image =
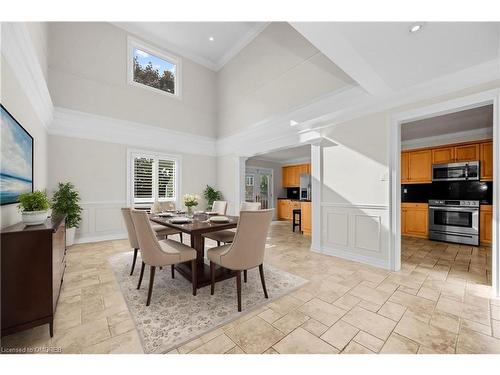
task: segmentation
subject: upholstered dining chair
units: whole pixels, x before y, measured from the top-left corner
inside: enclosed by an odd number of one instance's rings
[[[122,214],[125,223],[129,241],[130,245],[134,250],[133,260],[130,275],[134,275],[133,274],[135,267],[138,251],[140,247],[137,238],[136,232],[131,216],[131,208],[126,207],[121,209]],[[167,239],[168,235],[180,234],[181,244],[182,242],[182,232],[172,228],[169,228],[159,224],[152,224],[153,229],[158,237]],[[174,271],[172,266],[172,278],[174,278]]]
[[[196,251],[188,246],[172,240],[163,240],[159,241],[154,230],[150,223],[147,213],[139,210],[131,210],[131,216],[136,232],[138,241],[141,251],[142,263],[137,290],[140,289],[146,264],[150,266],[150,279],[146,306],[149,306],[151,298],[153,287],[156,267],[172,266],[176,264],[191,261],[192,271],[192,294],[196,295],[197,276]]]
[[[159,213],[170,210],[175,210],[175,203],[170,201],[164,202],[162,202],[156,201],[151,208],[151,213]]]
[[[217,242],[217,246],[220,246],[222,242],[224,244],[232,242],[235,235],[235,230],[222,230],[215,232],[211,232],[204,235],[205,238],[211,239]],[[240,207],[240,211],[253,211],[260,210],[261,206],[261,202],[243,202]]]
[[[214,201],[212,207],[212,212],[216,212],[219,215],[225,215],[227,210],[227,202],[225,201]]]
[[[263,267],[264,256],[266,240],[273,213],[273,209],[265,209],[267,210],[249,211],[241,211],[237,229],[233,243],[209,249],[207,255],[210,261],[211,281],[211,293],[213,296],[215,289],[215,267],[218,265],[236,272],[237,297],[238,311],[241,311],[241,271],[259,267],[260,277],[265,298],[268,298],[265,282]]]

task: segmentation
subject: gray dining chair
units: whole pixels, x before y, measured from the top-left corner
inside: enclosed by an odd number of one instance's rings
[[[212,248],[207,251],[207,256],[210,261],[211,281],[211,293],[213,296],[215,289],[215,269],[216,265],[232,270],[236,272],[237,297],[238,311],[241,311],[241,272],[252,268],[259,267],[260,278],[265,298],[268,298],[263,268],[266,239],[273,214],[273,209],[250,211],[241,211],[236,233],[233,242],[219,247]]]
[[[150,279],[146,306],[149,306],[151,299],[154,281],[156,267],[162,267],[190,261],[192,269],[192,294],[196,296],[197,280],[196,250],[188,246],[175,241],[166,239],[159,241],[154,230],[150,223],[147,213],[143,211],[136,210],[132,210],[131,215],[141,252],[142,262],[141,270],[137,289],[140,289],[146,264],[150,266]]]
[[[138,251],[140,247],[137,238],[136,232],[131,216],[131,208],[125,207],[121,209],[122,215],[124,220],[128,236],[129,243],[134,251],[133,260],[130,274],[132,277],[134,271],[137,257]],[[182,244],[182,232],[173,228],[171,228],[158,224],[151,224],[153,229],[155,232],[157,237],[161,239],[166,239],[170,235],[180,234],[180,239]],[[172,278],[174,278],[174,271],[172,266],[171,274],[172,272]]]

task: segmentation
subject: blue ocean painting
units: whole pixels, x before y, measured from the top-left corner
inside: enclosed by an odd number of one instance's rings
[[[1,105],[1,149],[0,172],[0,205],[17,203],[20,194],[26,192],[31,192],[33,189],[33,139],[15,119]]]

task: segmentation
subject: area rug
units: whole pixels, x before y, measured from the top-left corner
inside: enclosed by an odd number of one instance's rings
[[[268,265],[264,266],[265,276],[269,299],[264,298],[261,284],[258,269],[248,270],[248,283],[242,282],[242,312],[237,312],[236,283],[234,278],[216,283],[215,294],[210,296],[210,286],[199,289],[196,296],[192,296],[192,284],[176,272],[175,279],[171,278],[170,266],[156,271],[153,292],[150,306],[146,306],[147,291],[149,282],[149,267],[146,267],[140,291],[136,289],[138,281],[140,267],[137,266],[133,276],[129,276],[130,269],[133,256],[131,252],[117,254],[109,259],[110,263],[141,338],[145,353],[164,353],[232,321],[268,303],[293,291],[306,283],[305,279]],[[142,264],[139,257],[137,264]]]

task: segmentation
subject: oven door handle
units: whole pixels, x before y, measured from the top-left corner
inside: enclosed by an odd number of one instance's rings
[[[474,213],[479,211],[479,208],[464,208],[454,207],[436,206],[431,206],[430,205],[429,210],[437,210],[450,211],[454,211],[465,212]]]

